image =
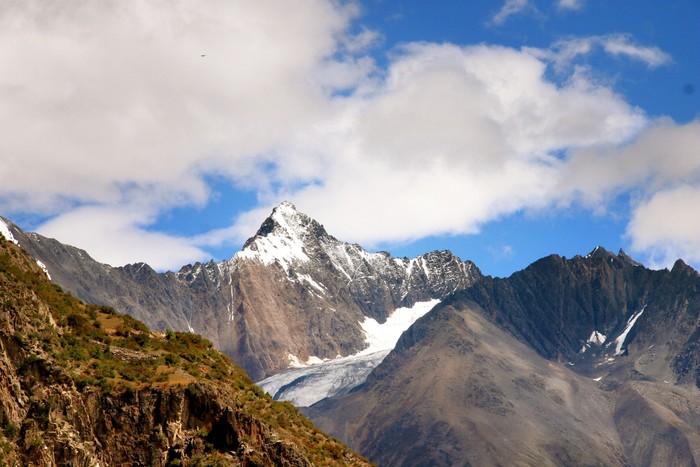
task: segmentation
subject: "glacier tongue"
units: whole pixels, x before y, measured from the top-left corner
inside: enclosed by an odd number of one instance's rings
[[[370,372],[377,366],[395,346],[401,334],[417,320],[441,301],[435,299],[429,301],[416,303],[413,307],[396,309],[382,325],[371,318],[366,318],[361,324],[366,336],[367,348],[351,356],[337,358],[306,366],[298,367],[277,374],[257,383],[265,391],[270,394],[277,400],[287,400],[300,407],[309,406],[327,397],[344,394],[365,381]],[[299,359],[292,355],[290,359],[299,363]],[[312,357],[308,361],[319,360]]]
[[[289,370],[272,376],[258,383],[263,390],[272,395],[275,400],[286,400],[299,407],[309,406],[327,397],[344,394],[365,381],[370,372],[388,355],[390,349],[364,355],[355,355],[331,360],[317,364]]]

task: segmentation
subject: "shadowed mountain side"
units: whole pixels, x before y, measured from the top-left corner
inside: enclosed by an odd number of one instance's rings
[[[567,259],[554,255],[542,259],[505,279],[486,278],[454,295],[445,302],[473,301],[480,304],[489,320],[535,350],[545,358],[567,364],[576,372],[593,377],[603,377],[604,382],[650,379],[660,381],[700,383],[700,274],[679,260],[671,270],[650,270],[638,264],[622,252],[617,255],[598,247],[588,255]]]
[[[320,402],[307,411],[323,427],[382,464],[445,465],[468,462],[474,465],[696,465],[700,456],[700,390],[700,274],[679,260],[671,270],[650,271],[620,252],[617,256],[599,247],[588,255],[567,259],[552,254],[505,279],[485,278],[449,297],[405,332],[396,348],[354,393]]]
[[[319,402],[306,411],[319,426],[350,444],[381,465],[625,465],[626,457],[613,420],[614,401],[598,390],[595,381],[580,376],[561,365],[547,361],[487,320],[481,308],[473,302],[464,301],[447,305],[439,305],[404,333],[395,349],[375,370],[364,385],[348,395]]]

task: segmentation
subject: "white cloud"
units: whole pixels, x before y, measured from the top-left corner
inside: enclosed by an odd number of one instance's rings
[[[6,216],[16,212],[34,212],[49,216],[62,213],[76,204],[140,209],[140,219],[152,219],[151,213],[177,206],[204,205],[211,194],[202,176],[210,173],[248,184],[280,146],[301,129],[323,119],[325,114],[333,111],[326,87],[350,88],[372,71],[373,64],[366,59],[355,59],[347,50],[369,46],[377,37],[368,30],[354,36],[346,31],[357,11],[351,3],[343,5],[324,0],[271,0],[256,2],[220,0],[167,2],[162,0],[89,2],[56,0],[10,0],[0,10],[0,103],[0,125],[4,131],[0,143],[0,208]],[[122,263],[135,257],[127,251],[122,261],[110,254],[100,259]],[[64,215],[74,222],[85,209]],[[57,229],[64,222],[60,216],[50,225]],[[90,218],[82,217],[88,231],[93,228]],[[120,248],[129,249],[132,243],[121,242]],[[142,203],[136,207],[132,202],[137,195]]]
[[[273,205],[285,198],[326,224],[329,231],[343,239],[373,245],[401,242],[430,235],[477,232],[482,224],[519,211],[582,202],[597,208],[620,190],[638,190],[641,202],[628,233],[641,251],[678,236],[645,235],[656,197],[684,185],[697,186],[698,122],[681,127],[669,121],[652,121],[613,91],[566,65],[597,48],[656,66],[669,60],[658,48],[636,46],[628,36],[601,36],[565,41],[549,51],[488,46],[459,47],[447,44],[407,44],[393,52],[384,71],[362,52],[382,38],[371,30],[349,33],[357,8],[324,0],[212,1],[75,2],[16,1],[0,13],[0,95],[1,155],[0,209],[5,216],[18,209],[54,216],[38,231],[89,250],[98,260],[116,265],[143,260],[160,269],[206,258],[206,248],[252,235]],[[261,206],[241,215],[232,226],[186,238],[148,230],[160,214],[175,207],[203,206],[212,198],[207,176],[214,175],[255,191]],[[527,1],[507,1],[499,13],[501,20],[532,7]],[[552,83],[545,71],[553,63],[566,78]]]
[[[688,262],[700,263],[700,223],[697,216],[698,208],[700,204],[700,185],[683,185],[654,193],[651,198],[641,203],[635,210],[626,233],[631,237],[634,250],[647,254],[653,267],[670,267],[676,259],[681,258]]]
[[[177,270],[183,265],[193,261],[210,259],[209,255],[192,244],[190,239],[149,231],[145,228],[154,220],[143,213],[143,209],[121,206],[114,207],[104,206],[86,206],[66,212],[41,226],[39,233],[48,237],[61,239],[64,243],[77,246],[85,250],[98,261],[113,265],[121,265],[129,263],[145,262],[154,268],[160,270]]]
[[[700,121],[696,120],[684,125],[679,125],[668,119],[658,119],[629,144],[621,145],[590,147],[573,152],[563,171],[559,189],[563,193],[569,189],[569,196],[573,196],[590,206],[604,205],[606,201],[623,191],[635,189],[646,198],[654,193],[679,184],[691,184],[700,181]]]
[[[628,34],[611,34],[604,35],[576,37],[559,41],[553,45],[549,51],[540,51],[541,56],[552,60],[560,71],[568,69],[577,57],[589,55],[597,50],[601,50],[608,54],[618,57],[624,57],[641,62],[652,68],[668,64],[673,60],[669,55],[657,47],[643,46],[635,43]]]
[[[495,25],[500,25],[504,23],[508,18],[514,15],[521,13],[530,7],[529,0],[506,0],[501,8],[491,19],[491,23]]]
[[[666,53],[657,47],[650,47],[640,46],[632,43],[627,35],[614,35],[605,37],[602,41],[603,48],[606,52],[616,56],[625,56],[629,58],[643,62],[652,68],[670,63],[671,57]]]
[[[631,243],[632,252],[647,256],[652,265],[667,267],[680,257],[690,262],[700,262],[700,224],[695,213],[700,205],[700,121],[696,120],[684,125],[679,125],[667,119],[660,119],[643,132],[632,143],[619,147],[613,146],[585,149],[574,153],[564,168],[558,191],[562,193],[562,200],[580,200],[590,207],[604,210],[608,200],[623,192],[630,192],[636,200],[626,234]],[[569,195],[563,195],[569,189]]]
[[[288,185],[269,200],[271,204],[288,197],[314,217],[323,220],[329,230],[339,237],[369,245],[406,241],[433,234],[477,232],[481,224],[523,209],[542,208],[562,196],[558,185],[563,163],[555,154],[578,146],[619,144],[632,137],[647,123],[645,117],[609,90],[579,79],[559,88],[545,78],[546,65],[531,54],[502,47],[475,46],[462,48],[449,45],[411,44],[396,54],[384,80],[376,83],[372,92],[345,99],[336,118],[316,127],[312,137],[299,141],[295,154],[321,154],[314,176],[307,179],[308,185]],[[237,230],[252,232],[251,217],[245,217]],[[272,206],[267,206],[253,216],[258,224]]]
[[[118,201],[124,186],[168,186],[189,202],[204,202],[200,173],[218,172],[243,179],[266,154],[274,152],[277,144],[328,111],[328,101],[312,78],[326,75],[324,67],[338,67],[332,58],[354,12],[323,0],[300,1],[274,0],[255,2],[217,0],[205,3],[189,0],[173,3],[154,0],[135,2],[22,1],[11,2],[0,12],[0,60],[4,66],[0,79],[0,124],[3,129],[0,151],[3,155],[0,194],[8,205],[49,212],[59,205],[51,200],[66,198],[93,203]],[[344,86],[352,86],[346,77]]]
[[[585,0],[558,0],[558,8],[562,10],[578,10],[582,9]]]
[[[487,250],[496,261],[509,260],[515,256],[516,252],[514,248],[510,245],[504,244],[506,245],[492,246],[487,247]]]

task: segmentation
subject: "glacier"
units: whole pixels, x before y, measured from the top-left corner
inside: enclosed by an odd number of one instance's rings
[[[395,346],[402,333],[441,301],[434,299],[428,301],[418,302],[411,307],[398,308],[381,324],[367,316],[361,324],[368,347],[352,355],[323,361],[312,355],[304,365],[295,355],[290,355],[290,362],[295,367],[256,383],[276,400],[286,400],[299,407],[309,406],[327,397],[344,394],[364,382],[373,369],[380,364]]]

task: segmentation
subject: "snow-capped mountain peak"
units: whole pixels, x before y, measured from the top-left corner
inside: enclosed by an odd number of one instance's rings
[[[245,243],[243,249],[235,256],[239,258],[256,259],[266,265],[278,263],[288,272],[291,262],[306,262],[310,260],[306,250],[308,239],[312,236],[316,237],[320,233],[325,235],[325,231],[322,226],[312,219],[304,214],[299,212],[292,203],[285,201],[273,209],[271,215],[263,222],[258,232]]]

